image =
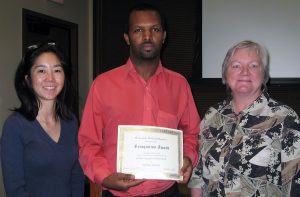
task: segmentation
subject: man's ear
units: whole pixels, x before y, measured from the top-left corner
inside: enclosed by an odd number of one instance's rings
[[[129,39],[128,34],[124,33],[123,35],[124,37],[125,42],[126,40],[127,45],[130,45],[130,43]]]
[[[165,43],[166,35],[166,31],[164,31],[163,39],[162,43],[164,44]]]

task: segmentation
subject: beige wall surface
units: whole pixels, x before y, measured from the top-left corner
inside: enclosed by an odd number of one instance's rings
[[[79,46],[78,55],[79,91],[79,110],[82,110],[89,87],[92,80],[92,4],[92,0],[64,0],[63,4],[55,3],[49,0],[0,0],[0,83],[0,137],[2,133],[2,127],[5,120],[10,113],[9,109],[19,106],[19,102],[14,89],[14,73],[22,55],[22,8],[24,8],[40,13],[44,14],[77,24],[78,24],[78,42]],[[2,174],[0,171],[0,197],[5,196],[2,178]]]

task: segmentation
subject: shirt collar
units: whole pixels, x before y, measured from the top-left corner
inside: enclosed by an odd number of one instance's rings
[[[270,98],[270,97],[266,90],[263,90],[260,96],[258,96],[254,102],[247,108],[241,111],[239,114],[246,114],[251,112],[251,111],[260,109],[264,107],[265,107],[265,105],[269,102]],[[233,113],[234,113],[232,105],[232,101],[230,101],[229,105],[232,112]]]
[[[129,74],[138,75],[139,75],[136,70],[135,67],[130,58],[129,57],[125,65],[126,69],[126,73],[124,75],[125,79]],[[154,75],[151,78],[155,76],[157,76],[164,71],[161,61],[159,61],[159,64]]]

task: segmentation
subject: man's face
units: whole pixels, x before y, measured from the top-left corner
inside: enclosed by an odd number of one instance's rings
[[[160,57],[160,52],[161,48],[166,36],[166,32],[162,29],[160,18],[157,12],[153,11],[133,11],[130,16],[129,21],[129,30],[128,34],[124,34],[125,40],[130,47],[130,52],[131,56],[137,60],[152,60],[156,59]]]

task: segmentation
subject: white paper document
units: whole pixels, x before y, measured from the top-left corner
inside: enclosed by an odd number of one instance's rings
[[[183,163],[183,134],[181,130],[179,130],[161,127],[146,126],[132,125],[118,125],[118,137],[117,160],[117,171],[119,172],[133,174],[136,179],[177,180],[181,180],[184,178],[179,173]]]

